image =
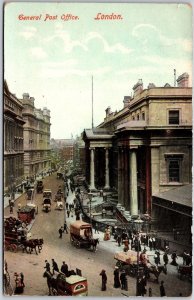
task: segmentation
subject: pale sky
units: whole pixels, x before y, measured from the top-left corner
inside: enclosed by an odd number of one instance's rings
[[[4,77],[7,81],[10,91],[20,98],[24,92],[35,98],[35,107],[40,108],[47,107],[51,112],[51,138],[69,138],[80,134],[85,128],[91,128],[91,101],[92,97],[91,78],[93,74],[94,87],[93,91],[94,99],[94,127],[104,120],[106,107],[110,106],[112,111],[119,111],[123,106],[123,96],[131,95],[133,86],[139,79],[143,80],[145,89],[151,82],[158,86],[163,86],[167,82],[173,86],[174,82],[173,70],[176,69],[177,77],[187,71],[191,79],[192,73],[192,8],[186,4],[140,4],[122,3],[118,4],[50,3],[12,3],[5,6],[4,47],[4,63],[5,73]],[[116,20],[94,20],[98,13],[122,15],[122,19]],[[60,16],[71,14],[79,17],[79,20],[73,20],[63,21]],[[19,20],[19,15],[28,16],[40,16],[40,20]],[[53,16],[51,20],[44,21],[46,14]]]

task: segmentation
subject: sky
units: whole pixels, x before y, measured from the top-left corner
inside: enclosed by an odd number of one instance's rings
[[[85,128],[91,128],[92,120],[92,75],[93,77],[93,109],[94,127],[104,121],[106,108],[110,105],[112,112],[122,110],[124,96],[132,96],[133,87],[139,79],[143,79],[144,89],[152,82],[157,86],[164,86],[165,82],[174,85],[174,68],[178,76],[185,72],[190,74],[190,86],[192,82],[192,8],[187,4],[155,4],[141,3],[137,4],[127,3],[92,3],[10,3],[5,5],[4,20],[4,78],[7,82],[10,92],[14,93],[18,98],[22,98],[22,94],[26,93],[35,98],[35,108],[47,107],[50,111],[51,117],[51,138],[62,139],[74,137],[81,134]],[[117,19],[104,19],[103,15],[121,16]],[[78,18],[73,20],[63,20],[67,14]],[[38,17],[33,20],[25,20],[29,17]]]

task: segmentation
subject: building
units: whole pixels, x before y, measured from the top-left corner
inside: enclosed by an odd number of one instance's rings
[[[25,177],[32,177],[44,171],[50,170],[50,125],[51,127],[50,118],[50,111],[46,108],[41,109],[37,109],[34,105],[35,98],[30,97],[28,93],[24,93],[21,101],[23,105],[23,118],[25,122],[24,129],[24,173]]]
[[[118,201],[133,215],[149,213],[154,218],[158,218],[161,211],[161,203],[162,199],[160,196],[160,208],[155,200],[152,204],[152,197],[177,188],[182,186],[189,185],[192,181],[192,88],[188,87],[189,74],[185,73],[177,78],[178,87],[171,87],[168,83],[161,87],[157,87],[151,82],[145,90],[141,79],[133,87],[133,97],[127,96],[124,97],[124,107],[118,112],[111,112],[110,106],[106,110],[106,116],[104,120],[100,125],[93,129],[85,129],[83,136],[85,142],[86,152],[86,178],[92,190],[103,186],[106,190],[111,188],[117,190],[118,194]],[[173,210],[174,220],[173,227],[177,221],[176,210]],[[165,213],[169,214],[170,209],[165,210],[167,206],[164,207]],[[188,223],[191,224],[191,217]]]
[[[14,191],[16,186],[20,185],[24,177],[24,155],[23,130],[24,122],[22,114],[23,108],[22,102],[13,94],[10,92],[6,81],[4,81],[4,191],[8,193],[8,191],[12,193],[12,197],[14,197]]]
[[[80,170],[80,172],[84,173],[85,171],[85,144],[81,136],[80,136],[75,139],[74,153],[74,168]]]

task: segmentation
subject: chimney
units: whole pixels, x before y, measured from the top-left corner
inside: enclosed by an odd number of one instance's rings
[[[27,93],[23,93],[23,98],[24,100],[28,100],[29,98],[29,94]]]
[[[107,117],[111,114],[111,107],[110,106],[105,110],[106,114],[106,118]]]
[[[189,76],[188,73],[184,73],[178,77],[177,81],[178,87],[188,87],[189,80]]]
[[[124,101],[123,99],[124,107],[124,108],[128,106],[130,102],[131,98],[131,96],[124,96]]]
[[[142,79],[139,79],[137,83],[135,84],[133,88],[134,92],[134,96],[138,95],[139,94],[140,94],[143,89],[143,84]]]
[[[156,87],[154,83],[149,83],[148,88],[148,89],[155,88]]]

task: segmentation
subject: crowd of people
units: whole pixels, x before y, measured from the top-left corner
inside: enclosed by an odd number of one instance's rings
[[[49,260],[45,260],[45,265],[44,269],[52,275],[54,275],[57,271],[57,273],[61,272],[62,273],[67,277],[70,277],[72,275],[76,275],[76,272],[72,269],[70,270],[66,262],[64,261],[63,260],[60,270],[57,263],[53,258],[51,261],[51,265],[48,261]]]

